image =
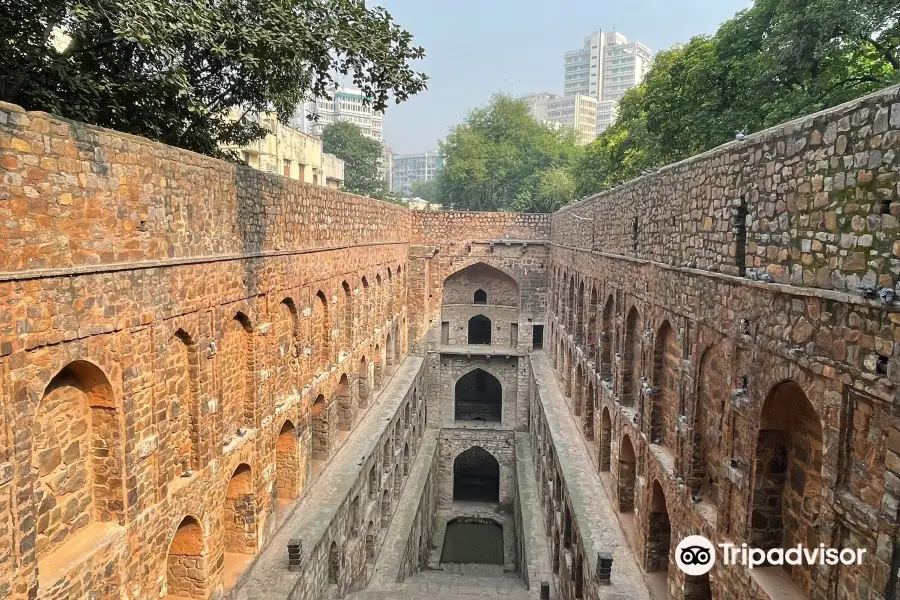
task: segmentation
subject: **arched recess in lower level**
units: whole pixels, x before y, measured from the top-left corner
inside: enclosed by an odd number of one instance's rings
[[[667,572],[669,563],[669,557],[671,545],[671,527],[665,494],[658,480],[653,480],[650,507],[647,519],[646,538],[646,552],[645,569],[648,573],[659,572]]]
[[[167,556],[166,573],[166,598],[172,600],[179,598],[187,598],[197,600],[205,600],[209,595],[209,584],[205,561],[203,528],[198,519],[192,516],[186,516],[178,526],[171,540]]]
[[[286,420],[283,425],[276,441],[276,481],[277,499],[282,500],[299,498],[303,479],[300,457],[300,446],[295,427],[290,420]]]
[[[601,420],[599,446],[599,470],[602,472],[610,471],[611,465],[611,448],[612,426],[608,408],[604,407],[601,413]]]
[[[628,513],[633,512],[634,508],[634,501],[636,477],[636,461],[635,452],[629,436],[625,435],[622,439],[619,450],[617,479],[618,505],[619,512]]]
[[[502,400],[503,392],[501,383],[494,375],[477,367],[456,381],[454,392],[454,404],[455,420],[462,421],[477,421],[500,422],[502,418]]]
[[[750,545],[767,550],[777,548],[792,548],[800,544],[811,548],[828,539],[818,539],[818,520],[823,496],[823,431],[821,419],[800,385],[791,379],[772,386],[762,409],[754,465]],[[792,581],[806,593],[812,595],[816,566],[796,565],[785,567]]]
[[[480,446],[474,446],[456,456],[453,467],[453,501],[499,502],[500,470],[499,461],[489,452]]]

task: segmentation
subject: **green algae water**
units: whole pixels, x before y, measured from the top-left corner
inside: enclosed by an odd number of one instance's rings
[[[451,521],[447,526],[442,552],[441,562],[454,563],[504,564],[503,539],[503,530],[501,526],[494,523]]]

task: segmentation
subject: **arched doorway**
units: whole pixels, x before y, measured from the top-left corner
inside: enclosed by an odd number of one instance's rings
[[[499,463],[495,457],[483,448],[475,446],[459,454],[454,461],[453,472],[453,501],[499,502],[499,492],[500,470]]]
[[[345,439],[351,429],[355,419],[355,415],[348,375],[344,372],[340,378],[337,390],[338,408],[338,430]]]
[[[257,548],[255,497],[251,466],[242,463],[235,470],[230,479],[226,494],[223,523],[223,535],[226,553],[254,554]]]
[[[295,427],[290,420],[285,420],[276,442],[276,479],[277,499],[282,500],[287,500],[299,497],[301,486],[301,473],[299,455],[299,443]]]
[[[489,318],[483,315],[476,315],[469,320],[468,325],[468,336],[467,340],[468,344],[491,345],[491,322]]]
[[[483,304],[481,305],[487,304],[487,294],[483,289],[479,289],[474,292],[473,299],[473,304]]]
[[[632,307],[628,314],[626,322],[623,362],[623,377],[622,404],[629,407],[634,406],[635,398],[640,393],[639,386],[640,371],[639,360],[640,351],[639,346],[639,338],[637,334],[638,322],[638,314],[636,308]]]
[[[681,351],[674,331],[668,321],[664,321],[657,332],[654,350],[654,385],[657,389],[656,393],[651,397],[650,418],[650,438],[652,443],[674,448],[672,439],[675,435],[677,403],[676,378],[681,357]]]
[[[751,521],[751,545],[763,549],[796,547],[797,543],[814,548],[819,540],[810,533],[818,531],[817,522],[821,505],[822,489],[823,435],[821,421],[815,409],[798,383],[789,379],[774,386],[770,391],[763,406],[757,443],[753,482],[753,501]],[[808,593],[812,590],[815,567],[799,565],[790,567],[791,580]]]
[[[237,582],[241,574],[249,565],[258,548],[256,510],[256,499],[252,471],[249,465],[242,463],[236,468],[231,477],[227,488],[222,518],[224,553],[222,564],[222,584],[226,593],[232,589]]]
[[[580,361],[575,368],[574,379],[572,391],[574,414],[581,417],[582,409],[584,390],[584,371]]]
[[[625,435],[622,439],[619,451],[618,464],[618,474],[617,483],[619,512],[626,513],[631,513],[634,509],[635,484],[636,480],[636,461],[635,452],[629,436]]]
[[[502,386],[499,380],[493,375],[481,369],[477,368],[464,375],[455,383],[455,420],[500,422],[502,417]]]
[[[600,361],[600,374],[603,379],[607,381],[611,380],[612,374],[612,350],[613,328],[613,298],[610,294],[603,309],[602,326],[602,330],[599,335],[601,352]]]
[[[601,413],[601,424],[599,450],[599,471],[604,472],[609,471],[611,466],[611,440],[612,430],[611,421],[608,408],[604,407]]]
[[[712,346],[703,353],[700,363],[697,390],[697,406],[694,410],[694,435],[692,449],[690,489],[695,497],[708,499],[717,504],[720,499],[718,470],[722,461],[720,441],[722,437],[725,403],[729,389],[728,382],[728,369],[721,349],[717,346]]]
[[[124,477],[124,462],[121,454],[124,436],[120,426],[122,420],[112,385],[104,372],[94,364],[84,361],[75,361],[62,368],[49,382],[37,407],[32,432],[32,470],[37,476],[34,486],[34,505],[37,514],[36,533],[36,554],[38,558],[63,546],[76,534],[97,521],[122,523],[124,519],[125,496],[122,484]]]
[[[368,364],[365,356],[362,356],[359,362],[357,375],[358,381],[359,408],[364,408],[368,406],[369,390],[369,381]]]
[[[331,441],[332,435],[329,411],[327,405],[326,400],[323,394],[319,394],[316,398],[310,412],[310,417],[312,428],[312,458],[316,461],[326,461],[331,453]]]
[[[584,435],[586,440],[591,441],[594,439],[594,416],[595,390],[593,382],[589,377],[587,384],[585,396],[583,400],[583,411],[582,422]]]
[[[204,553],[203,551],[204,537],[202,526],[194,516],[186,516],[181,522],[175,532],[170,543],[167,558],[166,585],[167,599],[182,598],[189,598],[197,600],[205,600],[209,594]]]
[[[645,569],[648,573],[659,572],[667,572],[669,563],[669,557],[671,542],[671,526],[667,509],[665,494],[658,480],[654,480],[652,487],[650,510],[648,516]]]

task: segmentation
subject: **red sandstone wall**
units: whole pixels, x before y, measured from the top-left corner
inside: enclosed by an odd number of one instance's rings
[[[80,598],[91,588],[106,598],[158,599],[170,570],[203,597],[218,592],[228,555],[260,548],[273,530],[275,497],[293,500],[311,484],[313,430],[325,430],[333,451],[344,433],[355,425],[407,345],[405,293],[409,212],[401,207],[293,181],[128,136],[2,105],[0,118],[0,598]],[[170,542],[186,516],[199,522],[200,541],[178,545],[193,551],[166,565]],[[314,426],[310,405],[321,393],[327,406]]]

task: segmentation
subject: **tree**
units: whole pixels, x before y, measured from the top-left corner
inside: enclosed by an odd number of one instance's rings
[[[333,85],[333,73],[348,74],[377,110],[383,109],[391,95],[398,103],[425,88],[426,76],[411,69],[409,62],[425,54],[382,8],[367,8],[363,0],[221,0],[48,0],[41,2],[0,2],[0,100],[127,132],[210,155],[221,156],[220,144],[244,145],[265,135],[265,130],[255,123],[227,118],[232,106],[248,112],[273,112],[286,123],[300,102],[312,95],[323,95]]]
[[[462,210],[509,210],[515,206],[518,198],[524,198],[528,192],[523,190],[537,184],[537,174],[544,170],[569,165],[579,154],[572,133],[557,131],[535,121],[529,114],[527,105],[502,94],[493,96],[489,105],[471,111],[464,122],[453,129],[441,145],[441,150],[444,156],[444,165],[438,176],[440,197],[443,204]]]
[[[429,202],[439,203],[440,192],[437,178],[425,181],[416,181],[411,184],[409,194],[412,197],[417,197]]]
[[[325,127],[323,131],[323,151],[336,155],[345,162],[344,188],[350,192],[375,198],[384,199],[387,193],[386,182],[380,171],[382,159],[382,146],[378,141],[364,136],[358,126],[346,121],[338,121]]]
[[[657,166],[687,158],[733,140],[736,132],[746,129],[751,132],[836,105],[900,81],[900,4],[893,0],[756,0],[753,6],[722,24],[714,36],[695,37],[683,46],[659,53],[641,85],[621,99],[616,123],[588,147],[575,173],[577,193],[587,195],[612,187]]]
[[[519,212],[540,213],[552,213],[572,202],[575,196],[575,182],[569,169],[564,167],[556,166],[537,172],[534,176],[532,182],[521,188],[513,203],[513,209]]]

